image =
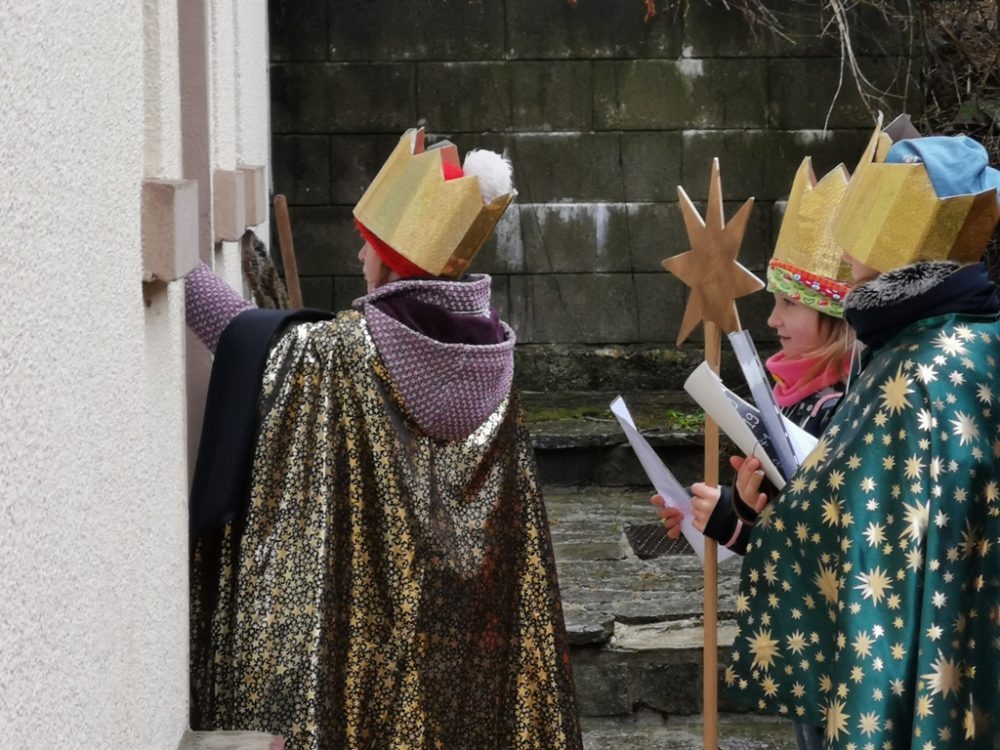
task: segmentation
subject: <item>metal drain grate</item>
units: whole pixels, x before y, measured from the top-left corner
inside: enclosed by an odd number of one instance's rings
[[[652,524],[626,525],[624,529],[627,540],[635,553],[640,559],[650,559],[668,555],[677,555],[694,554],[693,549],[683,536],[673,539],[668,538],[666,530],[660,523]]]

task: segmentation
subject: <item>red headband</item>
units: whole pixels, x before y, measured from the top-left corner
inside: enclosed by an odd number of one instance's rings
[[[404,278],[429,275],[429,272],[413,263],[384,242],[355,218],[355,224],[363,239],[373,247],[387,267]],[[442,161],[442,169],[445,181],[459,178],[464,176],[464,172],[460,166],[452,163]]]

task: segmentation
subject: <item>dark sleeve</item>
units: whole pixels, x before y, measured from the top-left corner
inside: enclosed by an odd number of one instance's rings
[[[190,529],[195,538],[207,530],[220,527],[240,514],[248,500],[250,476],[258,419],[258,402],[262,378],[272,341],[291,324],[331,319],[331,313],[313,310],[272,310],[250,309],[236,316],[220,335],[210,378],[203,425],[190,495]]]
[[[733,493],[731,488],[727,486],[720,486],[720,497],[706,525],[704,532],[706,536],[724,545],[729,542],[736,530],[739,520],[733,508]]]
[[[733,504],[736,515],[746,524],[751,526],[755,524],[759,515],[752,507],[745,503],[739,495],[734,486],[731,489],[733,500]],[[767,503],[770,504],[778,496],[779,492],[771,482],[765,478],[760,485],[759,491],[764,493],[767,497]]]
[[[720,498],[706,526],[705,535],[715,540],[739,555],[745,555],[750,534],[754,524],[740,518],[735,509],[735,501],[746,507],[736,496],[734,489],[728,486],[721,486],[720,491]],[[755,519],[752,509],[748,509]]]
[[[819,406],[814,413],[811,410],[804,423],[799,425],[805,430],[815,437],[819,437],[824,431],[826,427],[831,420],[840,401],[843,394],[836,394],[835,397],[825,399]]]
[[[743,524],[735,541],[728,548],[741,557],[746,555],[750,537],[753,527],[753,525]]]

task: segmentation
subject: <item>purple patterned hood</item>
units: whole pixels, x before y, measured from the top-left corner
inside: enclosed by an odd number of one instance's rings
[[[491,280],[488,275],[471,275],[466,281],[404,280],[390,283],[355,301],[353,306],[363,310],[373,340],[407,410],[425,433],[436,439],[455,440],[466,438],[491,415],[509,394],[513,375],[513,354],[516,337],[514,331],[497,317],[490,304]]]

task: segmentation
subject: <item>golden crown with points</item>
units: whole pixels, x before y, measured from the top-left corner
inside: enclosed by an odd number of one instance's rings
[[[896,269],[920,261],[953,260],[964,264],[979,261],[1000,218],[995,188],[976,194],[938,198],[924,165],[920,163],[885,163],[886,154],[895,141],[922,137],[911,123],[908,115],[901,115],[883,129],[881,112],[875,130],[851,179],[833,227],[833,235],[837,243],[856,260],[880,272]]]
[[[354,215],[365,227],[399,254],[431,275],[459,278],[487,239],[514,196],[513,191],[484,204],[477,176],[466,176],[446,181],[441,167],[444,161],[460,167],[457,147],[446,140],[424,149],[424,128],[407,130],[353,210]]]
[[[843,315],[842,304],[848,290],[847,282],[850,278],[849,266],[843,260],[841,248],[832,238],[831,225],[847,188],[849,177],[845,166],[839,165],[817,182],[810,157],[806,157],[797,171],[787,203],[773,255],[768,268],[768,289],[789,297],[822,313],[839,317]]]
[[[812,168],[811,157],[805,157],[795,176],[774,250],[773,259],[799,266],[816,274],[835,279],[847,279],[845,264],[842,259],[842,251],[833,239],[831,232],[831,223],[839,208],[849,181],[849,175],[844,165],[839,165],[818,181]]]

